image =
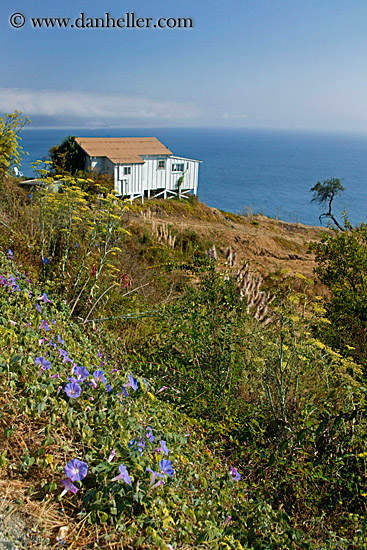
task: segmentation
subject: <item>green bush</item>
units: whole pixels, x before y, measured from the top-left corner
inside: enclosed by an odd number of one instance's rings
[[[353,229],[345,218],[345,231],[334,231],[323,235],[321,242],[309,244],[311,249],[315,254],[317,263],[316,272],[321,282],[327,286],[330,291],[330,295],[325,301],[326,317],[329,322],[319,333],[320,338],[332,346],[341,350],[344,354],[351,355],[365,365],[367,360],[367,241],[367,224],[361,224]]]

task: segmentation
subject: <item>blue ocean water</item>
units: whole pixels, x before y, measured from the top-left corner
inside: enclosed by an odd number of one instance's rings
[[[75,129],[24,129],[22,136],[22,147],[30,154],[23,159],[22,170],[27,177],[32,175],[31,163],[47,157],[49,149],[68,135],[103,137],[156,136],[175,154],[203,161],[199,173],[199,199],[210,206],[237,213],[248,211],[257,212],[286,221],[297,222],[319,226],[319,206],[311,202],[310,188],[318,181],[334,177],[341,179],[345,192],[334,200],[334,213],[339,214],[345,209],[353,225],[367,220],[367,136],[303,132],[291,132],[270,130],[174,128],[142,129],[108,129],[89,130]]]

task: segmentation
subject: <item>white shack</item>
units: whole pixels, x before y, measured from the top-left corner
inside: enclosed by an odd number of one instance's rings
[[[141,138],[100,138],[76,137],[75,139],[85,154],[85,169],[97,170],[101,173],[109,173],[114,175],[114,184],[116,192],[122,197],[132,199],[148,197],[163,195],[166,199],[174,196],[185,197],[190,193],[197,195],[199,165],[200,161],[176,156],[157,139],[153,137]]]

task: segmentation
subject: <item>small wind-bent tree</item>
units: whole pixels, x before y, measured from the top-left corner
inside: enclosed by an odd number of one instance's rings
[[[319,182],[311,188],[311,192],[313,192],[313,197],[311,202],[317,202],[323,206],[328,206],[327,212],[320,214],[319,218],[321,224],[322,218],[326,217],[330,218],[339,229],[343,231],[345,230],[337,221],[332,213],[332,203],[335,196],[339,193],[344,191],[344,188],[340,182],[339,178],[332,178]]]

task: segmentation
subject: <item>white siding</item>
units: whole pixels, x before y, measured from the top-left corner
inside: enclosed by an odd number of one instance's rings
[[[115,190],[123,196],[143,195],[144,192],[165,190],[177,193],[179,190],[178,180],[183,176],[183,181],[181,185],[181,191],[191,191],[197,195],[199,161],[182,157],[144,156],[144,164],[119,165],[115,167]],[[183,165],[184,171],[172,171],[173,165]],[[165,160],[165,169],[158,169],[158,160]],[[131,174],[124,174],[124,167],[131,166]]]

